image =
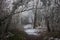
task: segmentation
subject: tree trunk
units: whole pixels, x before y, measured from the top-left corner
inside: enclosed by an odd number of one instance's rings
[[[34,27],[33,28],[37,27],[36,26],[37,20],[37,9],[38,1],[40,0],[37,0],[36,4],[36,8],[34,18]]]
[[[47,29],[49,33],[50,32],[49,21],[47,16],[45,20],[46,20]]]

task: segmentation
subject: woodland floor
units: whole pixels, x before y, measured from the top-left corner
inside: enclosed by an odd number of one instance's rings
[[[22,32],[18,33],[14,33],[15,35],[7,39],[10,40],[60,40],[60,32],[51,32],[43,34],[38,36],[32,35],[27,35],[26,33]]]

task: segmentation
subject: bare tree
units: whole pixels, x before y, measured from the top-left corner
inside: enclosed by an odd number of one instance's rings
[[[34,16],[35,14],[34,19],[34,27],[33,28],[37,27],[36,26],[37,20],[37,9],[38,1],[40,0],[37,0],[36,5],[35,13]]]

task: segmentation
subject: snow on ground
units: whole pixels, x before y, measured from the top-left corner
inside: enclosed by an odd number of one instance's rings
[[[37,36],[41,34],[36,33],[40,30],[32,29],[26,29],[25,32],[29,35],[36,35]]]
[[[37,27],[34,30],[33,25],[30,24],[24,25],[24,30],[28,35],[34,35],[37,36],[40,35],[41,32],[46,31],[46,27],[41,27],[41,26]],[[40,28],[39,27],[40,27]],[[44,28],[45,28],[45,29]],[[43,30],[44,29],[44,30]]]
[[[24,29],[33,29],[32,25],[33,26],[34,25],[29,24],[28,25],[24,25]]]

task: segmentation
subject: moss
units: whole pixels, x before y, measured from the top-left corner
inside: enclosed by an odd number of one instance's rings
[[[24,32],[20,32],[18,33],[14,33],[14,36],[7,39],[10,40],[25,40],[25,38],[26,34]]]

